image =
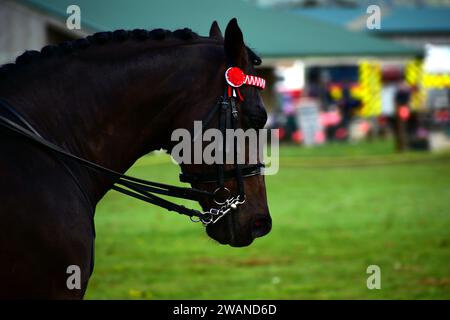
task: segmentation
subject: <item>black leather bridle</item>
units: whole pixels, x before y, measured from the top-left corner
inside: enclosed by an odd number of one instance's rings
[[[213,192],[192,188],[180,187],[141,179],[122,174],[75,155],[54,144],[43,138],[21,114],[4,100],[0,98],[0,107],[7,111],[14,119],[0,115],[0,126],[13,132],[66,159],[71,159],[88,168],[92,169],[109,177],[115,181],[112,189],[124,194],[178,213],[189,216],[193,222],[201,221],[205,226],[216,222],[232,210],[236,210],[238,206],[244,204],[246,200],[244,186],[244,178],[261,174],[263,164],[241,165],[237,163],[237,142],[235,136],[234,151],[234,169],[226,170],[224,164],[217,164],[217,173],[180,173],[180,182],[199,183],[217,183],[217,188]],[[223,134],[225,146],[226,129],[238,129],[238,110],[236,104],[237,98],[224,94],[213,107],[204,121],[203,126],[207,126],[215,114],[219,111],[219,129]],[[207,198],[211,199],[219,206],[202,213],[197,210],[188,208],[162,198],[155,194],[197,201]],[[237,194],[233,195],[224,185],[225,181],[231,179],[236,179],[237,185]],[[72,178],[77,179],[66,164],[65,169],[70,171]],[[82,189],[81,184],[77,181],[78,186]]]

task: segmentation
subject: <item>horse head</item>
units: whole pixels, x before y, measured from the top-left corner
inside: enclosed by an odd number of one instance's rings
[[[216,146],[215,155],[223,153],[223,165],[216,163],[208,163],[202,158],[202,163],[181,163],[183,175],[192,178],[186,179],[195,188],[215,193],[214,198],[206,197],[199,201],[204,210],[216,210],[221,208],[229,209],[222,219],[207,224],[206,231],[209,236],[220,243],[238,247],[250,245],[254,239],[265,235],[270,232],[272,224],[267,203],[264,175],[257,174],[258,164],[262,164],[260,144],[252,144],[248,139],[243,143],[238,143],[236,139],[228,150],[226,145],[222,148],[217,144],[221,144],[228,139],[222,135],[223,139],[214,139],[212,144]],[[197,104],[194,110],[190,109],[190,114],[197,116],[185,116],[185,123],[177,123],[182,126],[189,127],[192,120],[201,120],[203,129],[214,128],[223,131],[225,125],[228,131],[234,119],[236,128],[242,133],[249,129],[259,130],[263,128],[267,119],[267,114],[258,88],[251,85],[238,85],[233,87],[224,75],[232,68],[239,73],[233,77],[255,76],[255,65],[261,64],[261,59],[251,50],[247,48],[244,42],[242,33],[235,18],[228,23],[224,38],[216,22],[212,24],[210,31],[210,38],[217,40],[221,46],[218,54],[204,64],[206,70],[212,69],[216,76],[210,76],[216,80],[208,84],[208,89],[203,91],[207,96],[202,100],[206,102]],[[196,137],[192,142],[192,150],[203,155],[209,143],[205,140],[199,149],[194,146]],[[230,208],[223,205],[231,199],[238,199],[239,206]],[[236,109],[233,114],[221,113],[221,106],[223,102],[227,104],[225,108]],[[211,101],[217,100],[219,96],[221,100],[213,106],[213,117],[211,117]],[[237,163],[236,153],[240,154],[246,163]],[[250,158],[256,159],[256,163],[251,163],[254,167],[249,167]],[[189,159],[193,160],[195,155]]]

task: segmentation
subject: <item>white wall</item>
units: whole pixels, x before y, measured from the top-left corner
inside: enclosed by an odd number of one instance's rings
[[[42,16],[33,12],[27,8],[10,1],[0,1],[0,30],[2,30],[0,33],[0,64],[11,62],[17,56],[27,49],[32,49],[37,50],[41,49],[46,42],[46,23]]]
[[[76,32],[67,30],[64,19],[58,19],[45,13],[30,7],[18,3],[11,0],[0,0],[0,65],[6,63],[14,61],[16,57],[26,50],[39,50],[48,43],[47,26],[51,26],[79,36],[84,36],[86,32],[80,31]]]

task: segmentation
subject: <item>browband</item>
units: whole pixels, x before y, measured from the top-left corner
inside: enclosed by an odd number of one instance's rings
[[[246,75],[240,68],[236,67],[231,67],[226,70],[225,74],[225,78],[228,84],[228,97],[233,97],[238,98],[242,101],[244,100],[239,90],[242,85],[247,85],[256,87],[261,89],[265,88],[266,81],[262,78],[257,76],[251,75]]]
[[[257,87],[261,89],[265,89],[265,80],[260,77],[252,75],[246,75],[240,68],[236,67],[231,67],[226,70],[225,74],[225,78],[228,84],[235,88],[241,87],[243,84]]]

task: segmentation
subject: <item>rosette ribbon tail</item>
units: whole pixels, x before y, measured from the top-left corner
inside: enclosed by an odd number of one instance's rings
[[[231,87],[233,86],[228,86],[228,97],[232,97],[237,98],[241,101],[242,101],[243,103],[244,99],[239,89],[240,88]]]

